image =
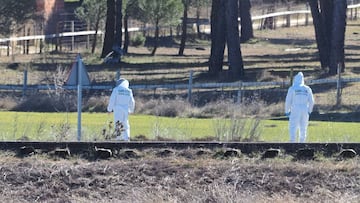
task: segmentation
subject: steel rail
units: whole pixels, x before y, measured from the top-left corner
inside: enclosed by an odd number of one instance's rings
[[[344,149],[353,149],[357,154],[360,153],[360,143],[290,143],[256,142],[203,142],[199,141],[193,142],[181,141],[177,142],[159,141],[142,141],[120,142],[115,142],[111,141],[105,142],[56,142],[18,141],[2,141],[0,144],[0,150],[7,151],[17,151],[24,147],[32,148],[35,150],[39,150],[43,152],[50,152],[57,149],[68,149],[73,154],[78,154],[85,153],[92,151],[96,148],[102,148],[111,150],[132,149],[142,150],[147,149],[175,149],[179,150],[188,149],[236,149],[241,151],[241,153],[248,154],[259,152],[263,152],[270,149],[278,149],[290,154],[295,153],[299,150],[304,149],[311,149],[317,152],[321,152],[325,154],[332,154],[341,152]]]

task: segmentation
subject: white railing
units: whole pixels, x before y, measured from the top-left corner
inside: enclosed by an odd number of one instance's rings
[[[91,35],[95,34],[95,31],[81,31],[77,32],[68,32],[56,34],[43,35],[25,36],[20,37],[0,38],[0,43],[8,42],[12,41],[16,41],[37,40],[41,40],[53,38],[65,37],[69,37],[82,36]],[[287,16],[305,14],[311,14],[310,10],[299,10],[295,11],[285,11],[266,14],[257,16],[253,16],[252,19],[254,21],[258,20],[262,20],[273,17]],[[133,27],[135,28],[129,28],[129,32],[143,31],[145,29],[149,29],[147,28]],[[354,5],[350,5],[349,4],[348,9],[355,9],[360,8],[360,4],[356,4]],[[103,34],[103,32],[99,30],[98,34]]]
[[[131,85],[132,90],[151,90],[153,91],[158,89],[179,90],[187,90],[189,100],[191,100],[191,96],[194,89],[224,89],[236,91],[238,96],[237,101],[241,101],[241,96],[243,91],[250,90],[265,90],[271,88],[285,89],[290,86],[290,81],[258,82],[245,82],[241,81],[229,83],[193,83],[193,73],[191,70],[189,78],[189,82],[186,84],[145,84]],[[66,85],[62,86],[52,85],[27,85],[27,71],[24,71],[24,84],[20,85],[0,85],[0,90],[5,90],[22,91],[24,96],[27,91],[36,90],[34,91],[43,90],[54,90],[60,88],[70,90],[77,90],[78,86],[76,85]],[[310,85],[327,84],[337,84],[339,92],[343,83],[360,82],[360,78],[350,78],[338,77],[334,79],[327,79],[307,80],[306,84]],[[111,85],[82,85],[82,89],[89,90],[110,90],[114,87]]]

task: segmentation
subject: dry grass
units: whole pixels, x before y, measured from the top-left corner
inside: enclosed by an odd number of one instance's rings
[[[81,202],[85,201],[90,202],[225,202],[267,202],[271,201],[282,202],[357,202],[359,196],[358,192],[360,179],[359,160],[336,161],[332,159],[321,159],[314,161],[295,162],[286,157],[270,160],[260,160],[256,155],[252,158],[245,156],[234,158],[219,159],[204,155],[197,155],[199,150],[190,150],[182,151],[170,150],[170,154],[164,155],[161,150],[150,149],[142,151],[133,151],[140,156],[136,158],[113,158],[109,160],[95,161],[89,161],[77,158],[67,159],[50,158],[44,155],[38,155],[20,159],[8,154],[0,156],[2,178],[0,180],[0,200],[4,202]]]

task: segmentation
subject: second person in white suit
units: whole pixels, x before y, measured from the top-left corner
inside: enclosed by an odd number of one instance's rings
[[[135,100],[134,100],[132,91],[129,87],[129,83],[128,80],[124,79],[119,79],[116,83],[117,86],[113,89],[110,98],[107,108],[108,113],[109,112],[114,112],[114,124],[115,126],[117,122],[121,122],[123,126],[123,130],[124,130],[121,134],[121,136],[117,136],[117,140],[131,141],[130,140],[130,125],[128,119],[129,114],[134,112],[135,104]]]
[[[289,126],[290,142],[296,142],[298,141],[302,143],[306,141],[308,123],[310,114],[312,113],[314,104],[314,100],[312,90],[310,87],[304,84],[304,77],[302,72],[299,72],[294,78],[293,84],[288,90],[285,103],[285,115],[289,117]],[[299,133],[299,136],[296,135]]]

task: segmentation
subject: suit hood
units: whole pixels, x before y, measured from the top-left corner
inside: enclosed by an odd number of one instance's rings
[[[124,88],[129,88],[129,81],[125,79],[121,78],[122,79],[117,80],[116,84],[118,84],[116,85]]]
[[[294,77],[293,86],[299,86],[304,85],[304,77],[302,72],[300,72]]]

